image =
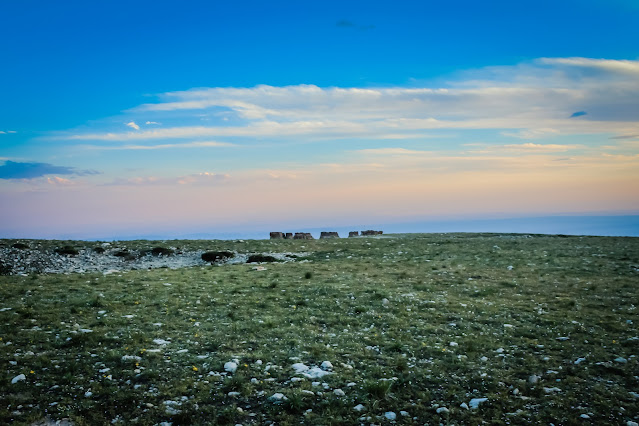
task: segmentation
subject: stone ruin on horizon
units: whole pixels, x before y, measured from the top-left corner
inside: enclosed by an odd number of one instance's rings
[[[287,233],[281,232],[270,232],[270,239],[314,239],[310,233],[296,232],[295,234],[288,232]],[[320,235],[320,239],[333,238],[340,238],[338,232],[326,231],[322,231]],[[361,232],[361,236],[369,236],[382,235],[383,231],[366,230]],[[349,231],[349,237],[359,237],[360,235],[359,231]]]

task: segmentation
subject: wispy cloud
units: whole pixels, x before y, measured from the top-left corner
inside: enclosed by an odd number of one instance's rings
[[[106,146],[90,145],[86,145],[85,148],[95,150],[152,150],[175,149],[203,148],[218,147],[232,147],[236,146],[235,144],[223,142],[211,141],[198,141],[196,142],[190,142],[170,144],[146,145],[125,145],[119,146],[115,145]]]
[[[542,58],[513,66],[491,67],[459,74],[453,81],[439,87],[386,87],[382,88],[320,87],[313,85],[300,85],[279,87],[262,85],[249,88],[218,87],[166,93],[159,96],[160,102],[142,105],[126,112],[130,120],[128,124],[136,132],[79,132],[63,137],[78,140],[96,140],[117,142],[171,139],[199,139],[211,137],[288,138],[304,136],[307,140],[333,138],[397,139],[431,137],[434,131],[456,129],[492,129],[508,137],[531,139],[569,135],[610,133],[620,135],[639,133],[639,80],[635,71],[639,69],[639,61],[621,61],[583,58]],[[174,115],[183,125],[141,130],[136,117],[154,115],[165,118]],[[206,125],[200,125],[202,115],[220,118]],[[160,123],[150,117],[146,123]]]
[[[177,185],[186,186],[191,186],[195,185],[200,186],[206,186],[215,185],[226,181],[231,178],[229,174],[222,174],[206,172],[199,173],[175,177],[163,177],[153,176],[126,178],[119,178],[105,185],[108,186],[173,186]]]
[[[145,124],[148,125],[161,125],[161,123],[153,121],[146,121]]]
[[[99,172],[88,170],[81,170],[71,167],[57,166],[46,163],[22,162],[6,161],[0,168],[0,179],[33,179],[49,175],[83,175],[98,174]]]

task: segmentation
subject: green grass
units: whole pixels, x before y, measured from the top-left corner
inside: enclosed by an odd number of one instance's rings
[[[165,421],[181,424],[352,424],[389,423],[383,413],[395,411],[398,424],[624,424],[639,417],[639,399],[630,392],[639,392],[639,313],[639,238],[572,237],[471,234],[415,234],[353,239],[323,240],[122,242],[121,246],[135,252],[170,246],[180,250],[230,250],[242,253],[308,252],[293,263],[268,263],[262,272],[246,264],[135,271],[107,275],[95,274],[0,276],[0,310],[0,333],[0,361],[4,371],[0,386],[0,423],[29,424],[47,416],[53,419],[67,418],[79,425],[120,423],[150,425]],[[292,369],[294,362],[318,367],[324,360],[333,363],[332,373],[319,379],[304,378]],[[96,243],[30,240],[31,249],[71,245],[77,249],[96,247]],[[473,411],[459,405],[480,397],[489,399]],[[227,375],[223,364],[237,359],[237,372]],[[267,399],[276,392],[288,398],[278,405]],[[26,380],[11,385],[12,378],[24,373]],[[436,413],[437,407],[447,407],[450,413]],[[360,403],[365,407],[360,413],[352,408]],[[154,339],[170,341],[165,345],[155,344]],[[16,241],[3,240],[7,248]]]

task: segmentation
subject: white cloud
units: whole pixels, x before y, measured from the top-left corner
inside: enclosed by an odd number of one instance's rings
[[[153,121],[146,121],[146,123],[144,124],[149,125],[161,125],[161,123]]]
[[[84,148],[96,150],[152,150],[171,149],[194,148],[223,147],[233,147],[237,145],[231,143],[211,141],[196,141],[192,142],[169,144],[147,145],[133,145],[111,146],[104,146],[88,145]]]
[[[513,66],[490,67],[458,74],[455,80],[441,87],[324,88],[313,85],[301,85],[280,87],[261,85],[249,88],[207,88],[161,94],[159,103],[141,105],[126,113],[173,117],[184,125],[133,132],[95,132],[71,135],[70,139],[114,141],[133,141],[214,137],[282,138],[303,137],[307,140],[329,138],[403,139],[431,137],[449,129],[490,129],[511,137],[530,139],[564,135],[608,133],[622,135],[639,133],[639,61],[625,61],[583,58],[543,58]],[[578,120],[569,118],[576,111],[589,111]],[[215,124],[199,125],[203,114]],[[139,131],[139,126],[132,121],[126,125]],[[147,124],[159,123],[148,119]]]
[[[52,176],[54,177],[47,177],[46,180],[49,185],[60,186],[70,186],[75,184],[72,180],[63,178],[56,176]]]
[[[560,134],[560,130],[549,128],[541,128],[539,129],[531,129],[521,130],[517,132],[501,132],[501,134],[505,136],[509,136],[524,139],[532,139],[543,138],[553,136]]]
[[[160,177],[154,176],[123,178],[119,178],[108,184],[107,186],[160,186],[189,185],[208,186],[221,183],[226,181],[231,178],[229,174],[224,174],[205,172],[199,173],[175,177]]]

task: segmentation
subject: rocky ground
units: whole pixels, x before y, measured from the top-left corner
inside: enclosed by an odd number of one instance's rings
[[[44,244],[31,243],[28,248],[22,247],[18,244],[6,245],[0,248],[0,275],[15,275],[35,273],[69,273],[102,272],[106,274],[123,271],[163,268],[176,269],[186,267],[207,265],[212,263],[202,260],[202,255],[206,250],[181,250],[176,247],[167,247],[165,253],[155,253],[151,250],[139,250],[127,248],[126,243],[96,243],[94,247],[76,249],[77,254],[67,254],[61,253],[61,246],[55,247]],[[250,253],[241,253],[233,252],[235,256],[215,262],[219,264],[228,264],[247,263]],[[281,261],[292,261],[301,253],[265,253]]]

